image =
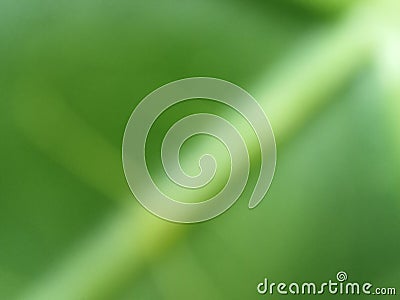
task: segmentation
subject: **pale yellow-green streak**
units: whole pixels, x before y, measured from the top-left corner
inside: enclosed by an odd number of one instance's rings
[[[278,142],[281,143],[301,126],[314,111],[323,107],[331,95],[369,58],[369,53],[372,47],[371,35],[365,33],[380,20],[375,19],[374,10],[366,10],[362,7],[351,12],[343,21],[335,27],[320,31],[315,36],[313,41],[308,40],[294,50],[289,63],[276,65],[274,69],[268,70],[267,74],[250,92],[261,102],[272,122]],[[58,264],[43,277],[38,279],[32,287],[26,290],[20,299],[103,299],[112,293],[127,279],[145,265],[150,259],[154,259],[181,236],[190,226],[169,223],[152,216],[130,199],[129,203],[97,229],[97,233],[78,245],[75,251]],[[119,190],[115,191],[113,187],[107,187],[108,173],[94,174],[80,170],[79,165],[89,158],[78,155],[69,157],[59,153],[59,147],[69,147],[63,144],[64,138],[57,136],[43,136],[44,130],[33,129],[29,117],[18,120],[22,123],[22,129],[33,143],[52,157],[56,157],[62,164],[92,186],[108,195],[119,196]],[[114,166],[119,164],[119,152],[113,152],[95,132],[90,130],[81,120],[76,120],[78,128],[83,127],[78,138],[89,148],[99,152],[91,153],[104,159]],[[65,107],[65,114],[62,120],[67,119],[71,111]],[[46,145],[51,142],[58,146]],[[59,120],[53,119],[55,125]]]

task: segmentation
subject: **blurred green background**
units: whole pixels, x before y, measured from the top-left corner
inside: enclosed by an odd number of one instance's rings
[[[280,299],[279,295],[258,296],[256,286],[266,277],[275,282],[321,282],[334,279],[338,271],[347,271],[350,281],[371,282],[376,286],[400,288],[400,6],[397,0],[368,1],[314,0],[235,1],[219,0],[191,1],[0,0],[0,129],[1,143],[0,212],[0,299],[253,299],[270,297]],[[275,179],[264,201],[254,210],[247,210],[248,189],[232,208],[218,218],[200,224],[182,225],[164,221],[148,213],[132,196],[124,178],[121,159],[122,136],[129,116],[141,99],[156,88],[171,81],[192,76],[206,76],[222,78],[243,87],[259,101],[269,116],[278,144],[278,161]],[[286,296],[306,300],[314,296]],[[374,296],[378,299],[399,297]]]

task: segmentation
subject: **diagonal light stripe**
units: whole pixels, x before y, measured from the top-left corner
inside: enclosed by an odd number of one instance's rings
[[[276,134],[278,144],[282,144],[292,134],[297,131],[316,110],[322,108],[327,103],[326,99],[335,91],[368,60],[373,44],[373,36],[363,33],[376,24],[373,11],[362,9],[355,10],[337,27],[323,31],[310,47],[308,41],[293,52],[293,61],[284,66],[279,65],[256,85],[254,96],[259,100],[266,110]],[[98,230],[98,234],[78,246],[73,255],[67,258],[22,295],[21,299],[98,299],[110,294],[118,285],[143,267],[147,262],[160,254],[162,250],[174,243],[189,227],[170,223],[152,216],[142,209],[136,209],[137,204],[125,206]],[[26,123],[23,129],[34,143],[39,145],[49,137],[41,137],[42,131],[29,129],[32,124]],[[87,177],[86,181],[97,189],[102,190],[96,178]],[[91,139],[92,132],[87,131],[85,138],[87,143],[97,143]],[[114,153],[105,158],[117,164]],[[40,147],[53,156],[52,148]],[[70,159],[67,164],[80,164]],[[63,142],[55,137],[57,143]],[[104,190],[107,195],[114,194]],[[103,182],[108,176],[104,174]]]

